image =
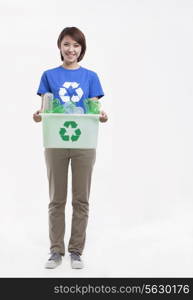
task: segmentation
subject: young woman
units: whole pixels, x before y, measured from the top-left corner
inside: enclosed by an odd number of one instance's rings
[[[65,232],[65,207],[67,195],[68,169],[71,160],[72,182],[72,202],[73,210],[71,231],[71,235],[68,246],[71,258],[71,267],[78,269],[83,268],[83,262],[81,257],[85,244],[89,207],[89,198],[91,183],[91,178],[96,156],[96,149],[77,149],[55,148],[45,148],[44,152],[47,169],[47,173],[49,184],[49,194],[50,198],[49,209],[49,226],[50,248],[51,255],[45,265],[46,268],[55,268],[62,262],[62,258],[65,254],[64,234]],[[37,111],[32,115],[35,122],[40,122],[42,117],[38,114],[43,110],[43,97],[46,92],[53,93],[55,98],[59,99],[61,103],[71,100],[78,106],[80,110],[84,111],[83,99],[89,98],[96,100],[104,96],[103,91],[97,73],[83,67],[78,64],[83,58],[86,50],[86,42],[84,34],[77,27],[67,27],[60,33],[57,43],[63,64],[55,68],[43,72],[37,93],[38,95],[42,96],[42,104],[41,109]],[[99,120],[102,122],[106,122],[108,118],[105,112],[101,110]]]

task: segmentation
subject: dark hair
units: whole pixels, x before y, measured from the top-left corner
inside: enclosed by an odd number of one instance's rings
[[[77,60],[78,62],[82,60],[85,54],[86,48],[86,40],[84,34],[78,28],[74,27],[67,27],[63,29],[58,38],[57,43],[58,48],[60,48],[62,40],[63,40],[64,36],[66,36],[68,35],[78,43],[81,45],[81,51],[80,55]],[[61,58],[62,62],[64,59],[61,53],[60,52]]]

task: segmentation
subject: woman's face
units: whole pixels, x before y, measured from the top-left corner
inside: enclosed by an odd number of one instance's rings
[[[68,63],[73,63],[77,62],[79,55],[80,57],[81,49],[81,45],[74,40],[69,36],[65,36],[62,41],[61,43],[60,50],[65,62]]]

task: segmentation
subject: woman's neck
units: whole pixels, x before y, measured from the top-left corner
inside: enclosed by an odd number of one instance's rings
[[[76,63],[71,64],[67,64],[64,62],[63,61],[62,67],[64,67],[66,69],[77,69],[81,66]]]

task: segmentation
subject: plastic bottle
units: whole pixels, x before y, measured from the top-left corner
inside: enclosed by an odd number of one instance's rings
[[[89,114],[98,114],[100,113],[101,103],[97,100],[93,100],[89,98],[85,99],[83,101],[86,113]]]
[[[52,111],[53,102],[53,98],[54,98],[52,93],[45,93],[43,97],[43,111],[44,113]]]

